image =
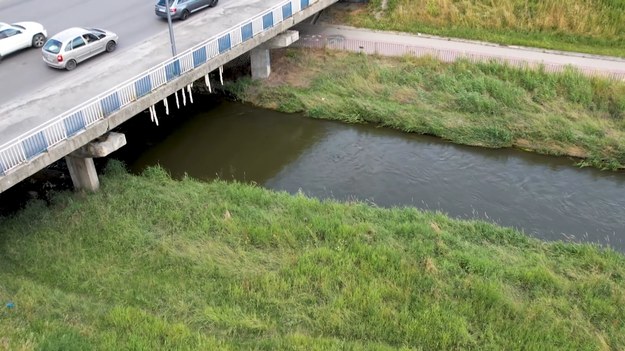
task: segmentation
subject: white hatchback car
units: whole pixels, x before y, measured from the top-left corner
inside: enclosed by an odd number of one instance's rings
[[[47,32],[41,24],[34,22],[21,22],[10,24],[0,22],[0,61],[5,56],[14,52],[30,47],[41,48],[44,44],[47,36]]]

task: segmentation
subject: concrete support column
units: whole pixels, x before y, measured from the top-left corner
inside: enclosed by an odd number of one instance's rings
[[[281,48],[287,47],[299,39],[299,32],[294,30],[287,30],[280,34],[279,34],[262,45],[255,48],[250,51],[251,63],[251,71],[253,79],[264,79],[268,78],[271,72],[270,49]]]
[[[93,158],[76,157],[69,155],[65,157],[72,181],[76,190],[85,190],[94,192],[99,189],[99,181]]]
[[[250,53],[251,57],[251,73],[253,79],[263,79],[268,78],[271,72],[270,59],[270,52],[268,48],[262,46],[252,49]]]
[[[83,190],[95,192],[99,189],[99,181],[93,158],[96,157],[105,157],[117,150],[126,144],[126,140],[125,135],[120,133],[110,132],[81,147],[65,157],[70,174],[75,190]]]

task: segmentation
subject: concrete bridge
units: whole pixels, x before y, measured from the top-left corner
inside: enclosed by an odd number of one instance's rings
[[[266,78],[270,73],[269,49],[287,46],[298,38],[297,32],[288,29],[339,0],[256,0],[224,12],[220,27],[216,29],[215,18],[209,15],[210,10],[194,15],[186,24],[175,27],[176,43],[180,53],[171,59],[169,37],[163,35],[151,38],[132,48],[118,52],[107,58],[96,58],[72,72],[71,79],[56,80],[51,84],[44,84],[7,102],[3,101],[0,110],[0,193],[60,159],[66,158],[75,188],[95,191],[99,185],[92,157],[102,157],[125,144],[123,135],[109,134],[112,129],[147,109],[153,111],[154,104],[161,103],[171,107],[183,100],[191,99],[190,88],[195,81],[202,79],[210,85],[208,74],[214,71],[220,72],[223,65],[245,53],[250,52],[253,78]]]

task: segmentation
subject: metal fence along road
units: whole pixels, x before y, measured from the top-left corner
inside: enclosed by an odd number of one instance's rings
[[[488,55],[482,53],[453,50],[445,50],[413,46],[398,43],[394,43],[351,39],[345,38],[339,35],[312,35],[314,36],[302,37],[293,45],[299,47],[320,48],[343,51],[356,52],[368,54],[378,54],[384,56],[398,56],[409,55],[417,57],[429,56],[445,62],[452,62],[460,59],[464,59],[474,62],[484,62],[491,61],[513,65],[521,67],[536,68],[541,68],[548,72],[562,72],[568,67],[573,67],[580,72],[586,75],[593,76],[599,76],[611,79],[620,80],[625,80],[625,72],[614,72],[606,70],[600,70],[590,67],[586,67],[538,62],[534,62],[520,59],[513,57]]]
[[[45,152],[50,148],[85,130],[97,122],[106,118],[122,108],[182,75],[207,63],[213,59],[261,33],[268,30],[319,0],[286,0],[256,16],[220,33],[135,77],[128,80],[43,124],[0,146],[0,178],[20,165],[26,163]]]

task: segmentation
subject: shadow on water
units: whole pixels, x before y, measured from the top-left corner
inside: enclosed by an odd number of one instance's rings
[[[130,149],[144,151],[136,158],[120,156],[131,165],[131,170],[138,172],[151,165],[158,164],[169,170],[176,179],[188,174],[195,178],[205,180],[218,178],[263,183],[274,176],[285,166],[294,161],[318,139],[324,126],[307,119],[279,118],[267,118],[263,116],[264,110],[255,111],[244,105],[218,100],[211,100],[208,104],[204,101],[199,108],[209,109],[211,113],[199,113],[188,111],[184,122],[176,121],[177,117],[159,117],[160,128],[152,124],[147,129],[166,129],[171,125],[175,125],[176,130],[148,143],[153,145],[147,149],[129,139]],[[146,137],[153,135],[152,130],[144,129]],[[137,126],[130,126],[131,130]]]
[[[176,177],[182,177],[185,173],[195,178],[206,180],[218,178],[258,183],[268,188],[293,193],[301,191],[311,196],[344,200],[363,200],[382,207],[413,206],[423,209],[440,211],[457,218],[486,220],[519,229],[531,235],[547,240],[578,240],[608,245],[625,252],[625,174],[621,172],[604,172],[589,168],[576,168],[572,159],[542,156],[517,150],[486,149],[451,144],[436,138],[403,133],[382,128],[310,119],[296,114],[285,114],[221,100],[212,99],[210,103],[201,103],[183,117],[160,117],[161,126],[142,127],[142,134],[154,138],[151,130],[166,129],[162,137],[148,142],[140,141],[124,149],[134,150],[135,156],[119,155],[130,167],[131,171],[138,172],[150,165],[160,164]],[[167,119],[175,122],[176,128],[168,128]],[[136,137],[131,133],[128,138],[130,145]]]

